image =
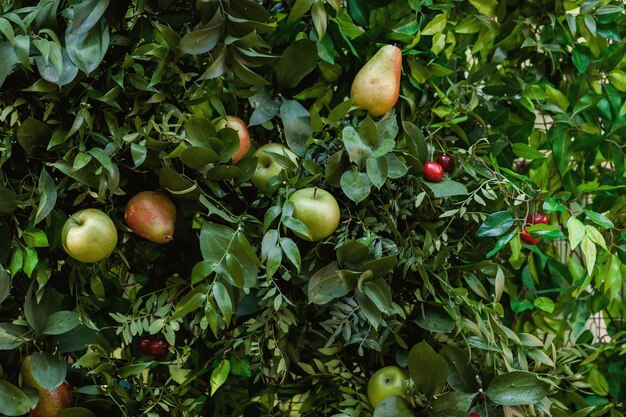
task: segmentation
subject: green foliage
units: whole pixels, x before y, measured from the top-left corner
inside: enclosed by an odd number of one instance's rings
[[[494,415],[621,416],[625,395],[623,278],[626,273],[625,193],[626,75],[626,18],[620,1],[371,0],[220,1],[134,0],[10,0],[0,6],[0,346],[0,414],[25,415],[37,399],[22,383],[17,365],[30,353],[35,380],[50,388],[67,379],[75,388],[76,405],[58,416],[330,415],[335,417],[428,415],[433,416]],[[403,52],[401,96],[394,109],[380,118],[368,117],[348,94],[357,71],[384,44],[396,44]],[[93,206],[111,216],[121,237],[112,256],[95,264],[82,264],[65,255],[60,232],[69,214]],[[174,241],[163,246],[142,240],[124,224],[124,205],[136,192],[157,189],[169,193],[179,210]],[[253,150],[269,142],[283,142],[300,158],[297,164],[276,155],[284,173],[270,181],[270,195],[259,192],[249,182],[258,164],[252,152],[235,165],[230,162],[240,143],[236,131],[217,126],[223,116],[236,115],[248,123]],[[293,218],[292,192],[305,187],[319,187],[334,194],[341,208],[341,223],[333,235],[317,244],[304,241],[293,234],[310,235],[305,223]],[[411,374],[405,398],[389,397],[373,411],[364,391],[369,377],[384,365],[399,365]],[[455,157],[455,168],[436,184],[422,179],[422,164],[445,152]],[[137,338],[148,335],[163,338],[170,346],[167,356],[153,357],[139,351]],[[519,237],[527,216],[536,212],[548,213],[550,224],[526,225],[539,244],[524,245]],[[608,331],[603,344],[589,329],[589,318],[601,318]]]

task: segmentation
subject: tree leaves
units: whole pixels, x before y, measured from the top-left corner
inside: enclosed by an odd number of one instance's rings
[[[490,400],[500,405],[513,406],[538,404],[548,394],[549,390],[548,385],[544,382],[539,380],[535,374],[529,372],[513,371],[495,377],[490,383],[485,393]]]
[[[432,397],[443,389],[447,379],[448,371],[448,366],[445,359],[435,352],[431,346],[425,342],[420,342],[412,347],[409,353],[408,359],[410,375],[418,391],[427,397]]]

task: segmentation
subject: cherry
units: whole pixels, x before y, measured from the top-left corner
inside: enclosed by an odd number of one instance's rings
[[[520,237],[523,242],[529,245],[537,245],[542,239],[537,237],[533,237],[529,231],[527,230],[526,226],[524,226],[522,232],[520,233]]]
[[[141,352],[148,354],[149,352],[149,346],[151,339],[147,337],[140,337],[138,343],[139,348]]]
[[[444,173],[444,169],[442,165],[436,162],[429,161],[424,164],[423,169],[423,175],[426,180],[433,182],[439,182],[442,180]]]
[[[480,417],[480,415],[478,413],[474,412],[473,412],[469,414],[469,417]]]
[[[455,162],[454,157],[448,154],[443,154],[439,155],[437,159],[437,163],[438,163],[443,167],[444,171],[449,172],[453,169]]]
[[[150,340],[148,347],[148,353],[153,356],[158,357],[165,355],[168,351],[169,345],[165,340],[154,338]]]
[[[532,225],[537,224],[549,224],[549,220],[547,215],[543,213],[535,213],[527,216],[526,221],[527,223]]]

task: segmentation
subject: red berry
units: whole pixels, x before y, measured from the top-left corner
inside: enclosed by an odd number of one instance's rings
[[[148,354],[149,354],[149,346],[151,339],[146,337],[140,337],[138,343],[139,348],[141,352]]]
[[[442,154],[437,157],[437,162],[443,167],[444,171],[449,172],[453,169],[455,162],[454,157],[450,155],[446,154]]]
[[[549,224],[549,220],[547,215],[543,213],[535,213],[527,216],[526,221],[527,223],[532,225],[537,224]]]
[[[533,237],[529,231],[527,229],[525,225],[524,227],[521,233],[520,232],[520,237],[523,242],[529,245],[537,245],[542,239],[537,237]]]
[[[165,340],[155,338],[151,339],[148,348],[149,352],[148,353],[153,356],[158,357],[165,355],[168,351],[169,345]]]
[[[478,413],[474,412],[473,412],[469,414],[469,417],[480,417],[480,415]]]
[[[430,161],[424,164],[423,169],[423,175],[426,180],[433,182],[438,182],[442,180],[444,173],[444,169],[441,164],[436,162]]]

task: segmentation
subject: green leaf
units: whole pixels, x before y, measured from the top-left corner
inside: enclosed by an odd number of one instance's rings
[[[231,298],[229,293],[225,285],[218,281],[213,284],[213,295],[219,309],[223,316],[227,326],[229,326],[233,311],[233,306]]]
[[[595,265],[597,252],[596,246],[593,241],[588,237],[590,236],[585,235],[582,240],[581,244],[581,248],[584,256],[588,275],[591,276]]]
[[[212,372],[210,380],[211,390],[211,396],[213,396],[216,391],[225,383],[230,372],[230,363],[228,359],[223,359],[220,363]]]
[[[366,166],[366,171],[369,178],[372,184],[379,189],[384,185],[387,179],[388,175],[388,167],[387,160],[385,156],[379,157],[372,157],[367,159]]]
[[[563,111],[565,112],[569,106],[569,101],[565,95],[561,92],[550,85],[546,85],[546,92],[548,95],[548,102],[557,106]]]
[[[65,333],[71,330],[80,324],[80,317],[78,313],[71,311],[58,311],[49,316],[47,320],[46,326],[42,333],[49,335],[57,335]]]
[[[455,322],[446,311],[442,308],[435,307],[424,303],[420,303],[415,307],[418,312],[415,322],[417,325],[426,330],[435,333],[450,333],[456,326]]]
[[[549,388],[547,384],[539,380],[536,374],[528,372],[518,371],[513,371],[495,377],[490,383],[485,393],[490,400],[497,404],[506,406],[533,405],[537,404],[544,399],[549,392]]]
[[[11,289],[11,278],[7,271],[5,270],[3,265],[0,263],[0,304],[5,301],[9,294]]]
[[[287,143],[289,148],[298,156],[302,156],[306,148],[306,142],[312,134],[310,123],[310,114],[298,101],[292,100],[284,99],[280,109],[280,117],[283,123]]]
[[[181,38],[178,47],[184,52],[188,54],[197,55],[209,52],[216,46],[220,38],[222,25],[221,20],[222,18],[219,7],[216,13],[209,23],[207,24],[205,28],[190,32]]]
[[[184,128],[186,140],[192,145],[198,147],[206,147],[211,148],[212,139],[216,137],[217,133],[215,127],[209,120],[202,118],[191,118],[185,123]]]
[[[58,387],[65,380],[67,369],[65,362],[60,357],[54,356],[48,353],[33,353],[30,362],[30,370],[35,381],[42,387],[48,390],[52,390]]]
[[[35,228],[30,228],[25,230],[23,236],[24,240],[28,246],[32,248],[43,247],[48,247],[49,245],[48,239],[46,234],[41,229]]]
[[[284,254],[285,254],[291,263],[296,267],[296,271],[300,274],[301,264],[301,259],[300,252],[297,245],[291,238],[287,237],[281,237],[279,242]]]
[[[36,147],[45,147],[52,135],[52,132],[49,126],[45,123],[39,120],[32,118],[28,118],[21,124],[17,130],[17,136],[18,142],[23,149],[30,155]]]
[[[16,194],[12,191],[8,189],[0,187],[0,216],[4,216],[13,213],[17,207],[17,198]]]
[[[446,361],[441,355],[437,354],[429,344],[423,341],[413,346],[408,355],[409,372],[418,392],[424,395],[428,398],[431,398],[442,390],[446,384],[448,372],[448,366]]]
[[[426,181],[425,183],[432,191],[435,198],[440,198],[456,196],[461,195],[467,195],[468,191],[465,185],[459,182],[450,179],[446,179],[437,183]]]
[[[413,417],[414,413],[413,412],[408,404],[405,399],[400,396],[396,395],[392,395],[383,399],[378,405],[374,411],[373,417]]]
[[[361,289],[357,288],[354,293],[355,300],[356,300],[363,314],[372,326],[373,326],[376,330],[382,321],[382,313],[378,306],[372,302],[372,301]]]
[[[170,318],[172,320],[183,317],[205,305],[207,298],[207,296],[202,287],[198,287],[195,291],[189,292],[186,296],[181,299],[174,310],[174,312]]]
[[[424,35],[435,35],[443,32],[447,24],[447,17],[445,13],[442,13],[437,15],[422,29],[421,34]]]
[[[11,323],[0,323],[0,351],[5,350],[12,350],[18,347],[24,343],[28,340],[27,338],[29,330],[25,327],[16,325]]]
[[[608,395],[609,391],[609,384],[607,380],[604,376],[596,367],[592,367],[589,373],[588,377],[587,382],[594,393],[600,396],[604,396]]]
[[[495,0],[470,0],[470,2],[479,12],[481,14],[488,17],[492,17],[495,13],[499,3]]]
[[[392,297],[391,290],[386,282],[382,279],[377,279],[373,281],[363,282],[362,287],[363,291],[370,299],[383,313],[388,314],[392,313]]]
[[[48,216],[56,205],[57,197],[57,188],[54,180],[46,170],[42,169],[40,174],[38,188],[40,192],[40,198],[37,207],[36,216],[33,224],[36,225]]]
[[[281,89],[288,89],[296,87],[303,79],[317,67],[317,50],[315,42],[308,40],[300,40],[290,44],[286,49],[276,64],[276,71],[277,79]]]
[[[572,215],[568,220],[566,224],[568,231],[568,237],[570,244],[572,250],[574,250],[582,241],[585,235],[585,228],[582,222],[581,222]]]
[[[67,28],[74,34],[79,34],[88,32],[100,22],[102,17],[110,3],[110,0],[87,0],[73,6],[73,20],[71,26]]]
[[[69,407],[71,408],[66,408],[58,412],[57,417],[96,417],[94,413],[90,410],[86,408],[80,407]]]
[[[313,0],[296,0],[293,4],[292,8],[288,16],[287,21],[291,23],[297,21],[309,11],[313,4]]]
[[[179,157],[182,162],[187,166],[193,169],[200,170],[204,168],[209,164],[218,162],[220,160],[220,156],[213,150],[209,148],[205,147],[192,146],[185,149]]]
[[[16,54],[13,46],[8,42],[0,42],[0,87],[4,84],[6,78],[15,65],[18,64],[19,60]]]
[[[372,184],[367,174],[353,170],[350,170],[343,173],[340,182],[342,190],[346,196],[357,204],[366,199],[370,193]]]
[[[607,229],[613,228],[615,227],[614,223],[603,214],[590,210],[584,209],[583,211],[589,219],[598,225],[603,227]]]
[[[102,19],[99,24],[93,27],[89,31],[77,33],[67,32],[65,38],[67,55],[75,66],[87,74],[89,74],[96,70],[102,61],[108,49],[110,40],[109,29],[105,19]],[[68,83],[66,79],[62,79],[59,75],[58,82],[48,79],[48,81],[54,82],[59,85],[63,85]],[[65,70],[65,62],[62,74],[71,71],[69,67]],[[63,80],[63,84],[59,83]]]
[[[506,211],[499,211],[491,214],[481,225],[476,233],[478,237],[495,237],[500,236],[507,232],[514,223],[515,221],[510,212]]]
[[[513,153],[517,156],[523,158],[532,160],[539,159],[544,159],[547,155],[540,151],[535,149],[524,143],[514,143],[512,145]]]
[[[245,285],[243,270],[236,256],[231,253],[226,253],[224,258],[225,260],[224,265],[225,271],[230,277],[235,284],[236,284],[237,288],[244,288],[244,283]]]
[[[550,299],[546,297],[538,297],[533,301],[533,305],[538,308],[548,313],[552,313],[554,311],[555,307],[555,306],[554,302]]]
[[[305,224],[301,220],[288,216],[283,216],[281,221],[284,226],[293,231],[300,234],[305,236],[311,239],[311,234],[309,230]]]
[[[357,166],[362,167],[363,165],[370,156],[372,152],[372,149],[352,126],[347,126],[342,131],[342,140],[351,162],[355,163]]]
[[[440,354],[448,362],[448,372],[447,383],[456,391],[468,393],[475,393],[479,388],[476,378],[477,373],[472,366],[469,358],[467,352],[456,346],[452,345],[446,345],[441,348]]]
[[[476,393],[457,392],[451,391],[437,397],[432,404],[432,411],[438,415],[442,415],[438,413],[444,413],[443,416],[454,415],[458,414],[450,414],[445,412],[459,412],[459,415],[467,415],[468,412],[473,402],[477,395]]]
[[[314,273],[309,281],[307,292],[309,303],[320,305],[324,305],[336,298],[342,297],[348,294],[348,290],[347,288],[337,273],[337,264],[333,262]]]
[[[0,380],[0,408],[5,415],[10,416],[20,416],[28,413],[31,407],[30,401],[26,394],[17,387],[4,380]]]

